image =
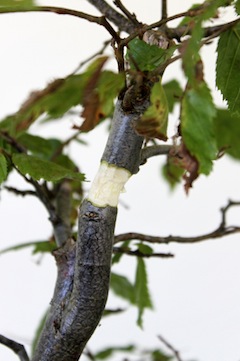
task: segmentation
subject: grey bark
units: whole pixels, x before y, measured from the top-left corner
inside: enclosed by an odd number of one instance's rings
[[[70,240],[66,243],[64,247],[55,252],[58,269],[58,275],[55,289],[49,313],[41,336],[35,351],[32,361],[77,361],[85,346],[98,324],[104,309],[108,294],[114,231],[117,212],[117,208],[108,206],[99,208],[91,204],[88,200],[84,200],[80,208],[78,230],[78,239],[76,243]],[[134,124],[150,103],[146,94],[146,99],[128,112],[124,111],[120,99],[117,103],[113,119],[113,123],[105,150],[102,159],[111,164],[128,169],[131,173],[135,173],[138,169],[143,138],[135,132]]]
[[[135,30],[136,30],[136,25],[134,24],[128,19],[113,8],[104,0],[87,0],[87,1],[99,10],[102,15],[103,15],[109,20],[117,26],[119,30],[124,31],[128,33],[130,33]]]

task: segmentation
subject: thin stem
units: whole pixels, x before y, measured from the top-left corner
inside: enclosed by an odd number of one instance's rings
[[[159,335],[157,336],[160,341],[173,353],[177,361],[183,361],[181,357],[180,356],[179,350],[178,352],[168,341],[167,341],[161,336]]]
[[[163,155],[167,155],[171,149],[172,147],[171,145],[161,144],[162,145],[158,145],[148,146],[142,149],[141,154],[140,164],[144,164],[147,160],[149,158],[154,156]]]
[[[171,235],[167,237],[162,237],[152,236],[135,232],[131,232],[115,236],[114,240],[114,244],[125,241],[136,240],[147,242],[154,244],[154,243],[159,244],[180,243],[185,244],[196,243],[207,240],[221,238],[228,235],[240,232],[240,226],[226,226],[226,216],[227,212],[231,207],[236,206],[240,206],[240,202],[237,202],[229,200],[228,204],[220,210],[221,212],[221,220],[220,224],[214,231],[201,235],[193,237],[189,237],[173,236]]]
[[[20,361],[29,361],[29,358],[23,345],[18,343],[17,342],[10,339],[2,335],[0,335],[0,343],[4,345],[13,351],[19,357]]]
[[[80,63],[77,67],[71,74],[72,75],[76,74],[83,66],[96,57],[103,54],[108,45],[111,43],[112,39],[108,40],[103,43],[103,45],[100,50],[99,50],[95,53]]]
[[[19,195],[24,197],[25,196],[29,195],[33,196],[37,196],[36,192],[31,190],[20,190],[13,187],[8,186],[4,186],[4,190],[5,189],[10,192],[14,193],[15,195]]]
[[[135,27],[139,27],[141,25],[136,18],[136,15],[129,12],[127,8],[124,6],[120,0],[115,0],[114,3],[126,16],[135,26]]]
[[[158,257],[163,258],[171,258],[175,256],[171,253],[144,253],[138,250],[130,250],[126,248],[120,247],[113,247],[113,253],[117,254],[118,253],[124,254],[137,257],[146,258]]]
[[[87,20],[105,27],[108,32],[115,38],[116,37],[116,33],[112,27],[103,16],[99,17],[87,14],[86,13],[70,9],[58,7],[46,6],[34,6],[36,7],[22,8],[24,9],[18,8],[14,8],[10,7],[0,8],[0,13],[9,13],[30,12],[46,12],[53,13],[61,15],[68,15]]]
[[[207,41],[214,37],[219,36],[219,34],[236,25],[240,20],[240,18],[237,18],[236,20],[220,25],[209,27],[204,28],[204,33],[203,38],[208,38]],[[167,28],[167,34],[170,39],[175,38],[178,40],[182,39],[180,38],[187,35],[191,35],[192,30],[188,25],[184,25],[176,28]]]
[[[161,17],[162,21],[163,19],[167,19],[168,15],[167,17],[167,0],[162,0],[162,8]]]
[[[124,31],[128,33],[130,33],[136,29],[136,25],[135,25],[128,19],[110,6],[106,1],[102,0],[87,0],[87,1],[100,11],[107,19],[116,25],[119,29],[119,30]]]
[[[147,26],[145,25],[139,30],[135,31],[132,33],[127,37],[121,41],[121,46],[125,46],[133,39],[139,35],[145,32],[154,28],[158,28],[170,21],[177,19],[182,17],[189,16],[189,11],[185,12],[183,12],[172,16],[167,18],[168,19],[163,19],[157,22],[151,24]]]

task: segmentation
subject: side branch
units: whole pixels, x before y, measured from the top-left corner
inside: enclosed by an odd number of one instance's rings
[[[218,36],[223,32],[229,29],[237,24],[240,20],[240,17],[235,20],[230,22],[215,26],[208,27],[204,28],[204,33],[203,38],[207,38],[210,37],[211,39]],[[184,25],[176,28],[167,28],[167,34],[169,38],[174,38],[178,40],[187,35],[191,35],[192,30],[188,25]]]
[[[229,201],[227,205],[221,209],[222,217],[221,223],[218,228],[211,232],[199,236],[193,237],[189,237],[173,236],[171,235],[167,237],[162,237],[152,236],[144,234],[133,232],[126,233],[115,236],[114,240],[114,244],[125,241],[134,240],[138,240],[147,242],[152,243],[160,244],[179,243],[185,244],[196,243],[213,239],[221,238],[225,236],[240,232],[240,226],[226,226],[226,214],[229,209],[233,206],[239,206],[240,202]]]
[[[149,146],[142,149],[141,154],[140,164],[144,164],[147,160],[149,158],[154,156],[163,155],[167,155],[172,147],[171,145],[162,144],[160,145]]]
[[[4,345],[13,351],[19,357],[20,361],[29,361],[29,358],[23,345],[16,342],[2,335],[0,335],[0,343]]]
[[[135,28],[136,30],[136,25],[135,25],[128,19],[110,6],[106,1],[102,0],[87,0],[87,1],[100,11],[107,19],[113,23],[118,27],[120,31],[124,31],[128,33],[131,33]]]
[[[117,254],[119,253],[137,257],[146,258],[156,258],[154,257],[161,258],[171,258],[175,256],[171,253],[149,253],[151,254],[144,253],[138,250],[130,250],[126,248],[120,247],[113,247],[113,253]]]
[[[47,6],[33,6],[35,7],[15,8],[10,7],[0,8],[0,14],[12,13],[29,12],[44,12],[53,13],[61,15],[68,15],[87,20],[90,22],[95,23],[99,25],[104,26],[107,30],[114,38],[116,37],[116,33],[112,27],[103,16],[98,17],[78,11],[66,8]]]

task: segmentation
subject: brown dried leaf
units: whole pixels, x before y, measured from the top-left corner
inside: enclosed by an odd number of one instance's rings
[[[93,92],[90,98],[85,102],[85,106],[82,112],[81,116],[85,119],[81,126],[80,125],[79,130],[86,132],[90,131],[91,130],[103,119],[105,115],[104,114],[101,110],[101,105],[100,101],[99,96],[96,92]]]
[[[96,90],[97,84],[101,75],[102,69],[108,58],[109,57],[103,57],[99,59],[98,66],[87,83],[84,89],[83,94],[83,110],[81,115],[84,119],[83,124],[78,129],[86,132],[91,130],[104,118],[104,114],[101,108],[101,104],[99,95]]]
[[[184,187],[187,195],[189,191],[189,190],[192,186],[193,182],[197,179],[199,175],[198,171],[199,167],[199,163],[195,157],[190,154],[186,147],[184,143],[179,144],[181,145],[175,146],[170,150],[169,156],[174,158],[175,163],[184,169],[185,171],[183,175],[183,178],[185,182]]]

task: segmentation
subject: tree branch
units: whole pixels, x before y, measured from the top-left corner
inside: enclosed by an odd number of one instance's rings
[[[2,335],[0,335],[0,343],[4,345],[13,351],[19,357],[20,361],[29,361],[29,358],[23,345],[16,342]]]
[[[162,0],[162,8],[161,15],[161,19],[167,19],[168,15],[167,14],[167,0]]]
[[[30,177],[23,175],[17,168],[13,163],[13,166],[20,176],[24,178],[26,182],[30,184],[34,187],[35,191],[20,191],[14,188],[10,187],[4,187],[17,195],[25,195],[29,194],[34,195],[42,202],[49,214],[49,220],[51,221],[53,228],[56,242],[59,247],[63,245],[71,235],[70,220],[70,215],[69,204],[67,208],[66,193],[66,188],[65,190],[64,205],[60,207],[60,203],[57,204],[59,210],[57,210],[53,203],[50,195],[51,195],[46,183],[42,184]],[[11,136],[6,132],[1,131],[0,136],[8,142],[15,149],[20,153],[24,153],[27,154],[27,149],[20,144],[16,139]],[[71,200],[71,194],[68,194],[68,202],[72,201]],[[68,221],[65,220],[69,217]]]
[[[146,258],[158,257],[161,258],[171,258],[175,256],[171,253],[149,253],[149,254],[141,252],[142,251],[136,250],[129,250],[128,248],[118,247],[113,247],[113,253],[117,254],[118,253],[124,254],[137,257]]]
[[[235,202],[230,200],[226,206],[221,209],[222,219],[220,225],[214,231],[199,236],[193,237],[170,236],[166,237],[160,237],[147,235],[139,233],[131,232],[122,234],[115,236],[114,240],[114,244],[125,241],[134,240],[139,240],[151,243],[161,244],[178,243],[187,244],[196,243],[207,240],[221,238],[225,236],[240,232],[240,226],[226,226],[226,214],[229,209],[233,206],[239,206],[240,202]]]
[[[87,1],[100,11],[107,19],[113,23],[118,27],[120,31],[124,31],[128,33],[131,33],[135,28],[136,30],[136,25],[135,25],[128,19],[110,6],[106,1],[102,0],[87,0]]]
[[[24,197],[25,196],[29,195],[33,196],[37,196],[36,192],[31,190],[20,190],[13,187],[5,186],[4,185],[4,189],[5,189],[10,192],[14,193],[15,195],[19,195]]]
[[[135,26],[133,27],[137,27],[141,26],[141,22],[140,24],[137,19],[135,14],[130,13],[126,7],[124,6],[120,0],[115,0],[114,3],[126,16],[132,23]]]
[[[49,6],[33,6],[35,7],[16,8],[8,7],[0,8],[0,14],[9,13],[31,12],[43,12],[54,13],[60,15],[66,15],[73,16],[79,18],[84,19],[90,22],[95,23],[104,27],[116,40],[118,37],[115,31],[105,18],[104,16],[97,17],[86,13],[70,9],[57,7]]]
[[[177,361],[183,361],[181,357],[180,356],[179,350],[178,352],[168,341],[167,341],[161,336],[159,335],[157,336],[160,341],[172,352],[175,357]]]
[[[138,135],[135,130],[134,124],[149,105],[149,93],[140,103],[135,104],[131,112],[125,112],[121,100],[116,103],[110,134],[106,145],[99,171],[96,178],[91,187],[88,199],[84,200],[79,210],[78,239],[76,245],[70,239],[60,251],[64,253],[57,259],[58,269],[58,277],[51,307],[43,331],[41,335],[32,361],[70,361],[77,361],[85,346],[98,324],[104,309],[108,293],[114,231],[117,212],[117,204],[114,193],[112,205],[112,193],[104,198],[104,204],[99,204],[102,196],[101,179],[104,177],[103,188],[112,169],[129,176],[138,170],[140,154],[144,138]],[[102,175],[101,167],[106,165],[111,169]],[[107,187],[107,192],[111,191],[112,187]],[[93,190],[97,190],[96,195]]]
[[[148,158],[155,156],[162,155],[167,155],[172,147],[171,145],[162,144],[160,145],[156,145],[150,146],[143,148],[141,152],[140,165],[145,163],[146,162]]]
[[[207,38],[210,37],[210,39],[218,36],[223,32],[229,29],[237,24],[240,20],[240,18],[238,18],[233,21],[219,25],[215,26],[209,27],[204,28],[204,33],[203,38]],[[181,37],[183,37],[187,35],[191,35],[192,30],[188,25],[184,25],[179,27],[173,28],[167,28],[166,30],[167,34],[170,39],[174,38],[180,41]]]

